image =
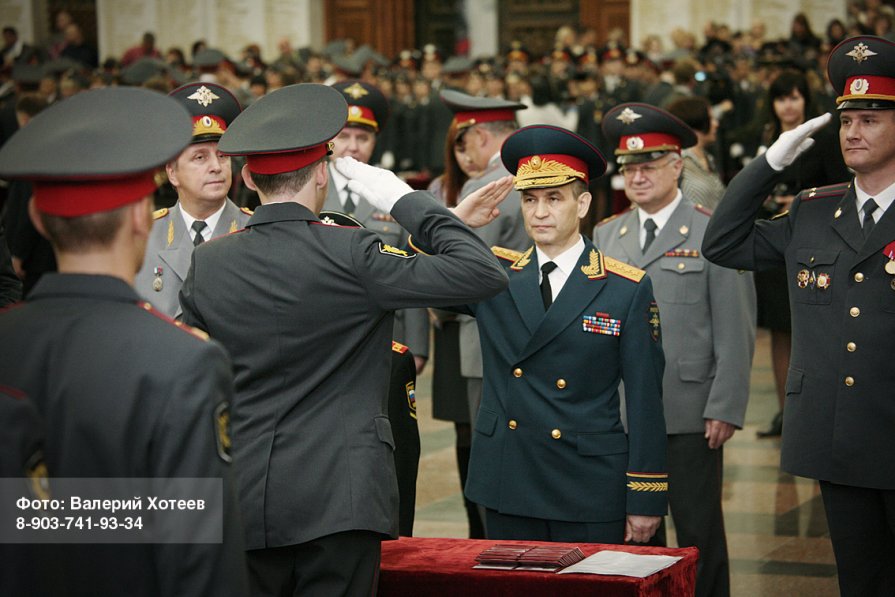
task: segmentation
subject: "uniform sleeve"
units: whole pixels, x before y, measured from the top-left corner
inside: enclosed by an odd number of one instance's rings
[[[751,270],[762,270],[784,263],[784,252],[791,236],[790,217],[783,217],[771,220],[755,220],[761,205],[772,189],[778,173],[767,164],[765,156],[755,159],[732,180],[724,196],[711,217],[703,241],[702,249],[706,258],[723,267]],[[795,211],[799,201],[798,196],[792,206]]]
[[[415,356],[428,358],[429,354],[430,325],[428,311],[422,307],[417,309],[407,309],[404,315],[405,319],[404,326],[404,338],[401,343],[408,345]]]
[[[247,595],[247,575],[244,560],[244,543],[236,496],[233,471],[229,461],[229,439],[228,408],[232,399],[233,389],[229,362],[222,348],[214,342],[197,343],[197,350],[180,360],[181,366],[175,371],[169,371],[172,380],[154,437],[151,458],[153,478],[192,478],[201,477],[222,478],[223,484],[222,544],[157,544],[156,549],[160,595]]]
[[[437,204],[431,194],[424,192],[413,192],[400,199],[391,212],[394,217],[425,248],[425,254],[416,254],[394,249],[383,244],[373,232],[361,230],[353,239],[352,256],[355,269],[371,300],[382,309],[389,310],[412,307],[437,307],[473,303],[488,299],[506,288],[508,281],[504,270],[490,250],[472,231],[447,209]]]
[[[755,342],[756,310],[756,296],[752,273],[723,268],[709,264],[708,282],[711,317],[712,340],[716,370],[704,412],[703,418],[721,420],[742,429],[749,396],[750,375]]]
[[[645,276],[638,285],[622,331],[620,344],[622,369],[625,392],[629,450],[627,480],[627,514],[661,516],[667,512],[667,496],[668,480],[666,464],[667,439],[662,400],[662,381],[665,363],[661,344],[659,315],[649,278]]]

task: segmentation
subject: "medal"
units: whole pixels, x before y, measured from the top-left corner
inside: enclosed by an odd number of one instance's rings
[[[885,246],[882,252],[889,260],[884,267],[886,273],[891,275],[895,275],[895,240]]]
[[[890,283],[891,288],[894,290],[895,290],[895,279],[894,277]]]
[[[817,275],[816,280],[817,287],[821,290],[826,290],[830,286],[831,280],[831,276],[826,273],[821,273]]]
[[[809,274],[808,270],[804,269],[798,272],[797,277],[797,284],[799,288],[806,288],[808,284],[809,280]]]
[[[890,260],[887,264],[886,262],[885,269],[886,273],[890,274],[891,275],[895,275],[895,260]]]
[[[161,267],[155,267],[153,271],[154,277],[155,275],[152,285],[154,291],[159,292],[163,289],[163,282],[162,278],[163,270]]]

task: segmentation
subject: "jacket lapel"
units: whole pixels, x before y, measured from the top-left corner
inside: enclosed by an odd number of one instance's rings
[[[881,219],[876,224],[872,230],[866,242],[862,244],[856,258],[855,265],[878,253],[881,253],[884,247],[895,240],[895,208],[891,207],[884,212],[884,214]]]
[[[163,247],[159,252],[159,256],[171,269],[181,281],[185,279],[189,269],[193,245],[185,226],[179,202],[171,210],[167,227],[164,234]]]
[[[536,252],[532,245],[530,257],[531,261],[519,271],[514,271],[510,274],[509,288],[510,294],[530,334],[535,331],[542,321],[545,313],[540,292],[538,276],[539,267],[537,260]]]
[[[860,226],[856,209],[856,195],[853,184],[845,194],[841,200],[837,208],[839,216],[834,218],[831,225],[834,230],[856,253],[860,251],[864,242],[863,233]]]
[[[231,201],[226,200],[224,208],[212,234],[212,238],[216,238],[230,233],[238,229],[238,219],[239,209]]]
[[[640,268],[640,263],[643,259],[643,255],[640,248],[639,237],[640,225],[637,211],[634,208],[622,216],[621,225],[618,230],[618,241],[625,253],[627,258],[626,261]]]
[[[585,248],[575,267],[553,304],[542,319],[520,355],[519,361],[529,357],[561,333],[576,320],[580,319],[586,308],[606,285],[606,274],[604,266],[601,279],[591,279],[582,271],[582,267],[591,266],[591,252],[595,251],[602,263],[602,254],[596,250],[589,240],[585,238]],[[533,287],[537,290],[537,271],[536,268]],[[537,299],[540,301],[539,291]]]

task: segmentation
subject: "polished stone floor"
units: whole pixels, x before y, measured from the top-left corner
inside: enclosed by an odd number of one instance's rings
[[[737,432],[725,447],[724,496],[725,523],[731,560],[732,596],[802,596],[821,597],[838,594],[835,566],[819,490],[816,482],[782,473],[779,468],[779,439],[756,439],[756,430],[766,428],[777,409],[770,366],[768,337],[760,329],[752,374],[751,396],[744,429]],[[433,537],[467,537],[467,526],[455,461],[453,424],[431,418],[431,371],[427,370],[419,379],[417,397],[422,445],[414,535]]]

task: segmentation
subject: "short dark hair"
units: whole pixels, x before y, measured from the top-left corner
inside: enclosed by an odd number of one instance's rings
[[[261,174],[252,172],[251,175],[252,180],[260,192],[268,196],[276,195],[286,193],[296,193],[302,189],[308,182],[311,178],[315,167],[322,161],[328,159],[324,157],[298,170],[276,174]]]
[[[667,107],[667,111],[680,119],[691,128],[705,134],[710,132],[712,120],[709,103],[705,98],[698,96],[692,96],[690,97],[684,97],[674,101]]]
[[[106,247],[110,245],[122,224],[124,220],[125,211],[130,204],[112,210],[74,217],[65,217],[46,214],[41,212],[39,216],[49,241],[57,250],[76,253],[99,247]]]
[[[25,93],[20,96],[16,102],[15,109],[16,112],[21,112],[30,118],[35,116],[43,110],[48,107],[48,103],[41,95],[34,93]]]
[[[573,198],[577,199],[580,195],[586,192],[589,192],[589,188],[587,183],[580,179],[576,179],[569,183],[571,190],[573,194]]]

